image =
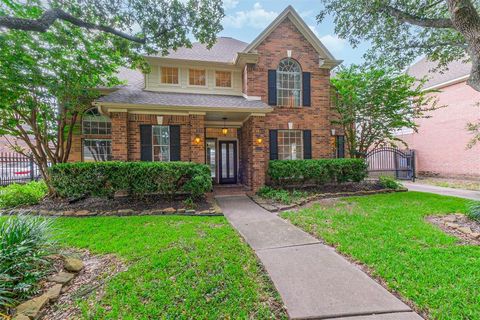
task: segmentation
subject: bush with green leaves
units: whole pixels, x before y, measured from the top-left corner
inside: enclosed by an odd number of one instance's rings
[[[276,189],[268,186],[264,186],[257,191],[257,195],[261,197],[266,199],[270,199],[285,204],[290,204],[295,201],[307,196],[307,192],[296,190],[290,191],[282,189]]]
[[[480,222],[480,201],[474,201],[470,203],[467,212],[467,216],[472,220],[476,220],[474,221]]]
[[[50,170],[51,183],[57,194],[62,197],[75,198],[86,196],[111,197],[118,191],[127,191],[129,195],[140,198],[147,194],[160,193],[172,200],[179,193],[187,194],[196,199],[212,189],[212,183],[209,166],[205,165],[187,162],[126,162],[113,161],[109,162],[90,162],[64,163],[52,166]]]
[[[393,177],[389,176],[380,176],[379,179],[379,183],[381,187],[388,189],[392,189],[397,190],[401,188],[402,186],[402,184],[395,180]]]
[[[292,160],[273,160],[269,162],[268,174],[271,180],[274,185],[294,185],[313,184],[320,185],[328,183],[359,182],[364,180],[368,174],[367,169],[367,163],[362,159],[342,158],[344,159],[326,159]]]
[[[49,272],[51,264],[44,257],[50,253],[54,246],[51,235],[52,223],[52,219],[42,217],[26,216],[12,216],[0,223],[0,310],[5,310],[15,304],[37,293],[39,287],[37,282]]]
[[[34,181],[24,184],[12,184],[5,187],[0,188],[0,208],[7,208],[20,206],[25,205],[33,205],[39,203],[46,195],[48,191],[46,184],[42,181]]]

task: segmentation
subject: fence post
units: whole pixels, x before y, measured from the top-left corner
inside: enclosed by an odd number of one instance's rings
[[[34,163],[33,156],[31,153],[29,157],[30,163],[29,161],[30,167],[30,181],[34,181],[35,180]]]

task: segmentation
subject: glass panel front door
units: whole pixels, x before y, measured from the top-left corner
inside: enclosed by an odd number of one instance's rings
[[[237,183],[237,141],[220,141],[219,144],[220,153],[219,166],[219,183],[224,184]]]

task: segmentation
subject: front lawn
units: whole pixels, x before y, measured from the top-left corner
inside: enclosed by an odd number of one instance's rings
[[[140,216],[127,217],[57,218],[55,224],[63,245],[86,248],[98,254],[114,253],[128,264],[128,271],[119,274],[107,284],[105,296],[99,301],[94,301],[94,307],[90,309],[86,301],[80,301],[84,319],[214,319],[220,318],[247,319],[284,318],[285,314],[278,308],[281,304],[281,300],[259,265],[252,251],[241,239],[223,217]]]
[[[457,239],[444,233],[439,229],[425,221],[425,215],[465,212],[467,201],[459,198],[447,197],[423,193],[409,192],[340,199],[336,204],[317,205],[299,212],[286,212],[281,215],[296,225],[335,246],[341,252],[370,267],[376,276],[383,278],[390,289],[398,292],[404,297],[412,301],[420,309],[427,312],[432,319],[480,319],[480,247],[471,245],[459,245]]]

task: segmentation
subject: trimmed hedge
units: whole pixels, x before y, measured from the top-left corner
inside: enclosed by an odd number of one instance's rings
[[[75,198],[86,196],[112,197],[118,191],[126,191],[130,196],[139,197],[152,193],[160,193],[171,199],[178,193],[186,193],[195,198],[201,196],[212,189],[212,182],[208,165],[185,162],[124,162],[112,161],[110,162],[90,162],[68,163],[59,164],[51,167],[50,172],[52,184],[59,196],[64,197]]]
[[[268,174],[273,184],[280,185],[316,184],[354,182],[359,182],[363,180],[367,177],[367,163],[362,159],[340,158],[342,159],[320,159],[298,160],[273,160],[269,162]]]

